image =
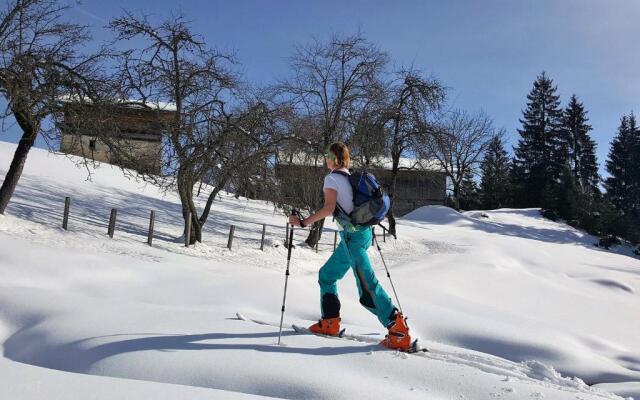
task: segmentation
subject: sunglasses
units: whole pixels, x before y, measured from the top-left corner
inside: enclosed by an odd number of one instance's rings
[[[337,160],[337,156],[332,151],[328,151],[324,153],[324,157],[330,159],[335,162]]]

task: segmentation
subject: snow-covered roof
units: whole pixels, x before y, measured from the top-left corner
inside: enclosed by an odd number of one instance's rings
[[[316,155],[303,152],[297,152],[293,154],[289,153],[280,157],[280,163],[288,165],[311,166],[322,166],[324,163],[324,158],[320,155]],[[405,157],[401,157],[399,161],[399,168],[404,169],[430,171],[435,171],[442,172],[443,170],[436,159],[422,159]],[[370,160],[370,167],[392,170],[392,159],[389,157],[376,157]],[[352,156],[351,162],[354,167],[359,167],[359,158]]]
[[[156,101],[146,101],[134,99],[113,99],[114,103],[125,107],[147,109],[162,111],[176,111],[177,109],[175,103]],[[80,97],[76,95],[64,95],[57,98],[64,103],[76,103],[80,102]],[[84,98],[81,102],[89,104],[92,103],[91,99]]]
[[[402,169],[413,169],[420,170],[439,171],[443,171],[437,160],[433,159],[421,159],[417,158],[401,157],[399,160],[399,167]],[[377,157],[371,161],[371,164],[379,168],[388,169],[390,170],[392,167],[392,159],[389,157]]]

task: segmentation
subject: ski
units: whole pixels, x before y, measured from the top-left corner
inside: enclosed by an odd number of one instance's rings
[[[348,333],[343,328],[340,332],[339,336],[331,336],[312,333],[308,328],[293,324],[289,327],[295,332],[301,334],[308,334],[321,337],[338,340],[349,340],[379,346],[385,349],[389,349],[386,347],[381,345],[379,339],[378,339],[363,335],[359,335]],[[279,327],[279,325],[245,317],[242,313],[236,313],[236,318],[239,320],[251,322],[262,325],[274,327]],[[431,351],[426,347],[419,347],[417,338],[412,344],[408,352],[401,352],[406,354],[426,353]]]
[[[291,328],[296,332],[302,334],[308,334],[327,338],[348,339],[353,340],[357,340],[351,335],[347,335],[345,328],[341,329],[338,335],[332,336],[334,335],[328,335],[315,333],[311,331],[307,328],[292,323]],[[362,341],[361,339],[356,341]]]
[[[295,324],[290,325],[294,331],[301,334],[308,334],[327,338],[338,339],[344,339],[356,341],[369,344],[374,344],[382,347],[388,350],[388,348],[380,344],[379,340],[368,337],[367,336],[350,334],[346,333],[344,328],[341,330],[338,336],[334,336],[318,334],[311,332],[308,328],[299,326]],[[429,349],[425,347],[418,347],[418,339],[415,339],[412,343],[410,348],[406,351],[397,350],[401,352],[410,354],[424,352],[429,352]]]

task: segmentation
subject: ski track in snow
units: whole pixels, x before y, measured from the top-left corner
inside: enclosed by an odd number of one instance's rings
[[[461,349],[449,348],[440,344],[429,343],[428,352],[420,352],[408,354],[397,351],[386,350],[377,345],[382,338],[371,338],[370,336],[354,334],[347,332],[348,337],[336,338],[327,337],[328,340],[354,341],[376,346],[373,349],[390,353],[395,357],[407,358],[412,357],[420,357],[470,367],[486,373],[493,374],[505,377],[504,381],[508,382],[513,379],[517,379],[548,387],[552,386],[560,390],[576,391],[600,395],[604,398],[612,398],[607,394],[593,389],[577,378],[562,377],[554,368],[537,361],[528,361],[520,363],[515,363],[488,354],[465,352]],[[249,318],[240,313],[235,313],[238,320],[279,328],[279,324],[266,322]],[[282,328],[286,329],[293,329],[289,323]]]

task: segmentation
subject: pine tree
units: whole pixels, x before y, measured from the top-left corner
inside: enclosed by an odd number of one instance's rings
[[[631,179],[633,183],[631,189],[631,213],[633,216],[635,225],[634,228],[637,240],[640,240],[638,236],[640,229],[640,126],[637,125],[635,115],[631,112],[630,119],[630,129],[632,132],[633,140],[630,161]]]
[[[462,181],[460,186],[459,197],[459,205],[460,209],[465,210],[471,210],[478,209],[480,206],[479,193],[477,184],[474,178],[474,174],[472,170],[467,170],[463,175]]]
[[[556,93],[557,88],[544,72],[536,78],[531,91],[527,96],[527,109],[523,111],[523,117],[520,121],[523,127],[518,130],[521,137],[515,149],[514,168],[513,176],[518,189],[518,202],[520,206],[553,207],[557,204],[556,199],[560,176],[568,160],[568,143],[566,132],[562,126],[562,114],[559,97]]]
[[[557,189],[557,200],[555,210],[559,216],[574,226],[578,226],[580,222],[576,220],[581,217],[586,208],[587,196],[582,195],[579,190],[574,174],[569,165],[566,165],[561,172],[559,179],[560,184]]]
[[[637,125],[635,116],[632,112],[629,116],[623,116],[616,136],[612,142],[606,163],[606,170],[611,176],[606,179],[605,184],[607,197],[616,208],[632,219],[637,220],[640,214],[640,130]]]
[[[588,123],[587,112],[574,93],[571,98],[564,112],[563,119],[563,126],[569,145],[568,152],[570,160],[570,168],[572,172],[577,191],[589,197],[597,195],[600,193],[599,187],[600,179],[598,172],[597,158],[595,154],[596,148],[596,144],[589,134],[592,128]]]
[[[479,191],[481,203],[484,209],[492,209],[501,208],[507,206],[509,199],[510,167],[510,160],[500,137],[496,136],[490,141],[481,164],[481,182]]]

